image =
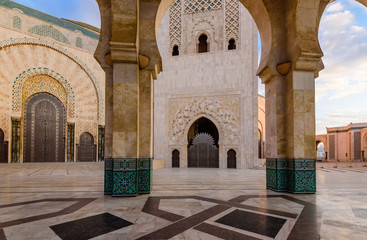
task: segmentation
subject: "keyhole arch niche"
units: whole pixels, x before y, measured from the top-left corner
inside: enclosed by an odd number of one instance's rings
[[[204,114],[194,118],[187,124],[184,135],[186,139],[184,148],[184,153],[182,158],[180,158],[180,166],[193,168],[198,167],[207,167],[216,168],[223,167],[223,156],[221,156],[223,146],[221,137],[222,138],[223,134],[220,128],[218,122],[212,117]],[[199,163],[197,157],[210,157],[210,153],[213,159],[209,160],[210,159],[202,159]],[[204,154],[200,154],[200,147],[207,149],[204,151],[208,151]],[[196,152],[196,160],[192,158],[193,152]],[[197,144],[196,150],[193,150],[194,147],[193,144]]]

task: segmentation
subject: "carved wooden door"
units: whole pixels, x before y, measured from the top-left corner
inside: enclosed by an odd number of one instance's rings
[[[55,96],[47,93],[40,93],[42,94],[37,94],[29,98],[24,108],[24,136],[23,140],[24,154],[24,162],[65,162],[65,135],[66,113],[64,106]]]
[[[231,149],[227,152],[227,168],[236,168],[236,154],[235,150]]]
[[[178,150],[176,149],[172,151],[172,167],[175,168],[179,168],[180,154]]]
[[[83,162],[97,161],[96,160],[96,146],[94,143],[94,137],[89,133],[83,133],[80,138],[80,141],[78,147],[78,161]]]
[[[205,133],[198,133],[193,140],[193,144],[189,146],[188,151],[188,167],[217,168],[219,167],[219,151],[217,147],[214,142],[214,139],[209,134]]]

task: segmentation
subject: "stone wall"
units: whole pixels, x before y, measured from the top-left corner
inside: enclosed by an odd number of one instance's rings
[[[22,13],[20,9],[10,9],[0,6],[0,62],[1,66],[0,71],[0,128],[5,132],[5,141],[11,142],[11,117],[22,118],[22,108],[26,99],[22,95],[22,86],[30,77],[43,75],[58,81],[64,88],[67,93],[67,123],[75,123],[75,145],[79,143],[80,135],[86,131],[93,135],[96,145],[98,140],[98,125],[104,125],[104,104],[105,74],[93,55],[99,39],[88,36],[79,31],[74,31]],[[44,37],[28,31],[37,26],[47,26],[51,29],[56,29],[55,33],[62,34],[69,42],[58,41],[51,35]],[[37,86],[29,87],[28,96],[40,91]],[[14,17],[21,18],[21,28],[14,24]],[[81,48],[76,46],[77,37],[82,40]],[[9,161],[10,159],[10,148],[9,150]]]
[[[253,167],[257,158],[257,134],[258,122],[256,69],[257,65],[257,29],[250,15],[243,6],[237,7],[240,29],[238,29],[235,50],[227,50],[226,28],[224,18],[225,14],[224,0],[221,6],[211,11],[204,11],[184,13],[183,10],[179,16],[168,11],[162,21],[158,35],[158,45],[163,61],[163,70],[154,84],[154,156],[156,160],[165,160],[165,167],[171,167],[171,154],[173,149],[178,149],[180,153],[180,167],[187,167],[187,132],[193,122],[201,117],[205,117],[212,121],[217,127],[219,132],[219,164],[222,169],[227,167],[227,152],[230,148],[237,152],[237,168],[246,168]],[[181,51],[179,56],[172,56],[172,36],[169,25],[173,16],[181,21],[182,32],[174,35],[174,41],[180,40]],[[209,34],[210,52],[200,54],[196,53],[196,38],[202,33]],[[182,5],[186,3],[179,1]]]

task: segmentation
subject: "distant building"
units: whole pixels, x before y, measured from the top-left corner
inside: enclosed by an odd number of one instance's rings
[[[316,138],[317,158],[320,160],[335,161],[362,161],[366,158],[367,144],[366,140],[367,134],[367,123],[351,123],[347,126],[335,127],[327,128],[327,134],[317,135]]]

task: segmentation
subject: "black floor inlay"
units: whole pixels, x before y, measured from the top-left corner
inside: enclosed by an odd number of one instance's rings
[[[286,221],[285,219],[278,218],[254,213],[240,210],[236,210],[232,212],[217,220],[216,222],[233,227],[255,233],[263,235],[270,237],[275,238],[278,233]]]
[[[56,225],[50,227],[61,239],[66,240],[74,240],[76,239],[81,240],[93,238],[125,227],[132,225],[132,223],[123,219],[108,213],[105,213],[93,216],[68,222]]]

